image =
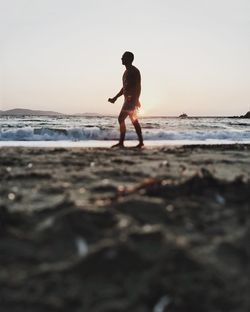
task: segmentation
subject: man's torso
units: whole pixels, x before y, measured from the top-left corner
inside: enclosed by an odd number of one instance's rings
[[[135,66],[131,66],[131,67],[125,70],[122,80],[123,80],[123,93],[125,98],[125,102],[130,102],[132,106],[133,105],[136,106],[139,101],[139,97],[141,92],[141,77],[140,72]]]

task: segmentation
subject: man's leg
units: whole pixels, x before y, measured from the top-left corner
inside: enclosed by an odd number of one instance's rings
[[[138,117],[136,117],[132,114],[129,115],[129,116],[131,120],[132,124],[133,124],[137,134],[139,141],[139,143],[137,147],[141,147],[144,146],[143,140],[141,127],[137,118]]]
[[[120,128],[120,136],[119,143],[112,146],[113,147],[123,147],[124,145],[124,143],[126,131],[125,119],[128,117],[129,113],[127,111],[123,110],[122,109],[119,115],[118,120]]]

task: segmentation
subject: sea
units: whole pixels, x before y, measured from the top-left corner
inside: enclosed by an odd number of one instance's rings
[[[119,139],[119,125],[116,117],[104,116],[89,116],[87,117],[77,116],[0,116],[0,146],[90,146],[103,147],[111,145]],[[244,143],[250,143],[250,119],[223,117],[191,117],[187,118],[169,117],[142,117],[140,121],[142,128],[145,144],[149,146],[162,145],[219,144]],[[137,138],[134,128],[129,119],[126,122],[127,131],[126,136],[126,144],[129,146],[134,144]]]

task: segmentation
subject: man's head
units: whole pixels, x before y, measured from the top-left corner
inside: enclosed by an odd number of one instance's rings
[[[131,52],[127,51],[123,54],[122,59],[122,64],[126,66],[127,65],[131,65],[134,59],[134,54]]]

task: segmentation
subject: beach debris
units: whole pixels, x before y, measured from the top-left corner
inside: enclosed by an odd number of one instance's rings
[[[226,201],[224,197],[219,194],[215,194],[215,200],[218,204],[223,205],[225,205]]]
[[[149,178],[147,179],[146,179],[142,182],[141,182],[137,185],[133,187],[129,188],[125,188],[124,190],[124,194],[122,195],[127,195],[131,193],[136,193],[141,190],[145,190],[147,187],[156,185],[162,183],[162,180],[154,178]],[[164,179],[163,181],[165,181]]]
[[[28,163],[27,168],[31,169],[33,166],[33,164],[32,163]]]
[[[51,227],[52,227],[52,226],[54,223],[54,218],[52,217],[50,217],[48,218],[39,224],[38,223],[37,229],[38,231],[42,231]]]
[[[83,258],[87,256],[89,251],[89,248],[87,243],[86,240],[81,237],[77,237],[75,241],[78,253],[79,256]]]
[[[160,299],[154,307],[153,310],[153,312],[162,312],[166,311],[165,309],[171,302],[171,298],[170,300],[169,296],[166,295],[160,298]]]
[[[95,162],[91,162],[90,165],[90,167],[95,167],[96,163]]]

